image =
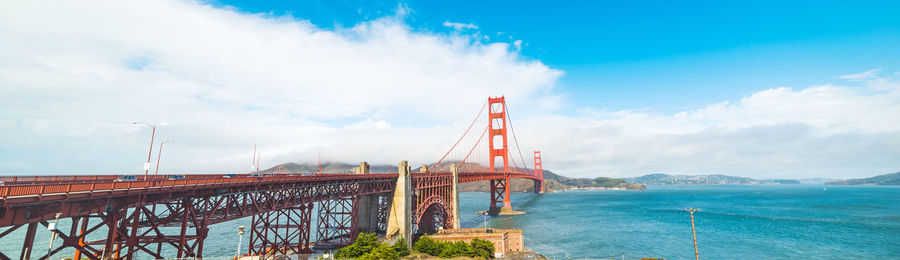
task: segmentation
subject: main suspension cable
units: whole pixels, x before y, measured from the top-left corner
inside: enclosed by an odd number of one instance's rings
[[[480,143],[480,142],[487,131],[489,127],[485,127],[485,128],[481,135],[476,143],[468,153],[464,159],[460,162],[460,165],[463,165],[469,156],[475,149],[478,145],[476,144]]]
[[[523,166],[527,171],[527,165],[525,162],[524,157],[521,152],[521,147],[519,146],[512,122],[510,114],[508,111],[508,106],[504,106],[506,111],[506,115],[508,119],[512,133],[513,133],[514,140],[516,144],[517,150],[520,156],[520,158],[523,164]]]
[[[469,126],[463,134],[456,142],[447,153],[445,153],[438,162],[433,165],[429,171],[433,171],[434,169],[438,168],[440,164],[446,157],[448,155],[452,152],[459,143],[467,134],[478,120],[483,112],[488,103],[487,100],[479,111],[472,123]]]

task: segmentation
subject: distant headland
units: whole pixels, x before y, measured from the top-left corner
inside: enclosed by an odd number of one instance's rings
[[[551,192],[580,189],[601,189],[624,190],[644,190],[647,186],[640,184],[632,184],[624,180],[604,177],[590,178],[574,178],[559,175],[550,170],[544,169],[543,172],[545,180],[544,187],[545,191]],[[323,162],[321,166],[313,164],[303,163],[283,163],[262,171],[264,173],[296,174],[315,173],[318,167],[322,167],[322,172],[339,173],[352,173],[357,165],[353,164],[338,162]],[[534,187],[533,181],[525,179],[510,179],[510,192],[532,192]],[[477,191],[484,192],[488,192],[490,188],[487,181],[477,181],[479,182],[461,183],[459,186],[460,191],[465,192]],[[392,165],[387,165],[373,164],[370,168],[370,172],[392,172],[397,170],[396,166]],[[472,164],[468,167],[484,168],[483,166]],[[421,167],[412,169],[414,171],[419,171]]]
[[[900,172],[896,172],[889,174],[885,174],[867,178],[853,179],[835,181],[824,183],[827,185],[900,185]]]

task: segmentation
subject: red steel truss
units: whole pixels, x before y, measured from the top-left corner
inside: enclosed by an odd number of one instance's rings
[[[350,244],[359,236],[358,215],[359,198],[355,196],[353,197],[339,198],[320,202],[319,219],[317,234],[317,245],[328,248],[335,248],[345,246]]]
[[[0,227],[9,227],[0,233],[0,241],[15,230],[26,230],[22,252],[17,258],[46,259],[67,248],[75,249],[77,258],[98,259],[106,258],[131,259],[139,255],[160,258],[203,257],[203,243],[207,236],[209,225],[246,217],[253,217],[250,254],[304,252],[309,250],[311,226],[308,222],[312,216],[309,204],[318,203],[319,219],[316,239],[322,244],[344,245],[352,242],[358,234],[357,198],[363,195],[392,193],[396,184],[397,174],[320,174],[313,176],[278,176],[259,178],[242,177],[226,178],[197,176],[175,181],[154,181],[116,182],[108,180],[90,181],[55,181],[51,184],[17,184],[0,186]],[[438,227],[451,228],[451,174],[446,172],[413,173],[413,219],[417,233],[429,232]],[[485,172],[459,172],[459,183],[490,180],[492,185],[492,203],[496,206],[506,195],[507,178],[538,178],[532,173],[513,171],[509,173]],[[55,230],[60,242],[47,255],[43,250],[37,258],[33,249],[35,234],[40,226],[44,231],[56,214],[72,220],[71,228]],[[384,230],[390,198],[379,195],[377,202],[378,230]],[[7,252],[0,252],[0,259],[13,259]],[[104,239],[88,240],[99,236]]]
[[[249,255],[284,255],[306,253],[310,253],[310,235],[311,213],[313,209],[313,203],[309,204],[272,211],[257,215],[251,216],[250,244]]]
[[[542,160],[540,151],[534,151],[534,175],[536,178],[534,184],[535,184],[534,189],[535,192],[543,193],[544,191],[543,183],[543,179]]]
[[[452,175],[441,173],[421,173],[412,175],[412,188],[414,192],[412,203],[413,221],[414,233],[426,233],[435,231],[438,226],[448,229],[452,228],[451,207],[452,196],[451,192]],[[435,217],[440,217],[441,221],[434,221]]]
[[[282,175],[255,177],[245,174],[235,176],[215,175],[189,175],[170,181],[170,175],[153,176],[144,180],[118,182],[116,175],[68,176],[12,176],[0,177],[5,185],[0,185],[0,241],[5,242],[18,238],[6,238],[15,231],[24,229],[25,235],[18,259],[50,259],[66,248],[75,250],[74,259],[98,259],[173,258],[203,258],[203,245],[211,225],[251,216],[250,247],[245,252],[252,255],[281,255],[310,252],[310,241],[315,240],[317,246],[340,246],[352,243],[360,232],[360,210],[367,210],[366,218],[376,218],[375,224],[363,227],[378,232],[385,232],[393,192],[397,182],[398,174],[339,174],[320,173],[312,175]],[[535,171],[509,167],[506,131],[507,117],[505,97],[488,99],[490,168],[486,171],[463,171],[458,173],[458,182],[490,181],[491,191],[491,212],[497,213],[501,207],[509,208],[509,178],[535,179],[535,192],[543,191],[543,176],[540,152],[535,151]],[[450,172],[427,172],[411,173],[412,221],[415,233],[428,233],[440,228],[452,228],[453,211],[452,176]],[[61,241],[48,251],[34,250],[34,240],[39,227],[45,230],[55,218],[71,219],[71,226],[52,230]],[[316,226],[311,224],[314,210],[318,210]],[[0,252],[0,260],[13,259],[5,252]],[[497,157],[502,160],[503,168],[494,168]],[[499,137],[499,146],[495,148],[494,137]],[[312,227],[316,227],[315,238],[311,237]],[[428,170],[440,169],[437,165]]]

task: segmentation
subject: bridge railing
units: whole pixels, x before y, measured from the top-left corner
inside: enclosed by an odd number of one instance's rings
[[[122,175],[97,175],[77,176],[73,175],[67,176],[47,176],[35,175],[33,176],[0,176],[0,181],[5,183],[28,182],[42,182],[65,181],[85,181],[108,180],[114,180]]]
[[[363,179],[396,178],[396,174],[318,174],[316,175],[275,176],[255,177],[244,177],[224,178],[220,175],[204,176],[195,175],[189,178],[174,180],[130,181],[115,181],[115,179],[99,180],[86,183],[57,183],[35,184],[13,184],[0,186],[0,198],[5,200],[9,198],[54,195],[91,192],[160,189],[188,186],[248,183],[260,183],[304,181],[356,180]]]

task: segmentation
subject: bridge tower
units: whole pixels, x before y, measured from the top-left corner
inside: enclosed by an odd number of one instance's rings
[[[509,198],[509,176],[507,131],[506,108],[505,97],[489,97],[488,101],[489,117],[489,163],[490,171],[495,171],[498,169],[495,163],[498,158],[502,159],[502,172],[506,174],[505,179],[493,180],[490,181],[491,191],[491,203],[489,211],[493,214],[508,212],[512,212],[511,204]],[[502,207],[498,207],[497,204],[502,202]],[[500,140],[494,140],[499,137]]]
[[[538,180],[535,180],[535,184],[534,191],[536,193],[544,193],[543,185],[544,177],[543,179],[542,163],[541,152],[539,151],[534,151],[534,173],[535,177],[538,177]]]

